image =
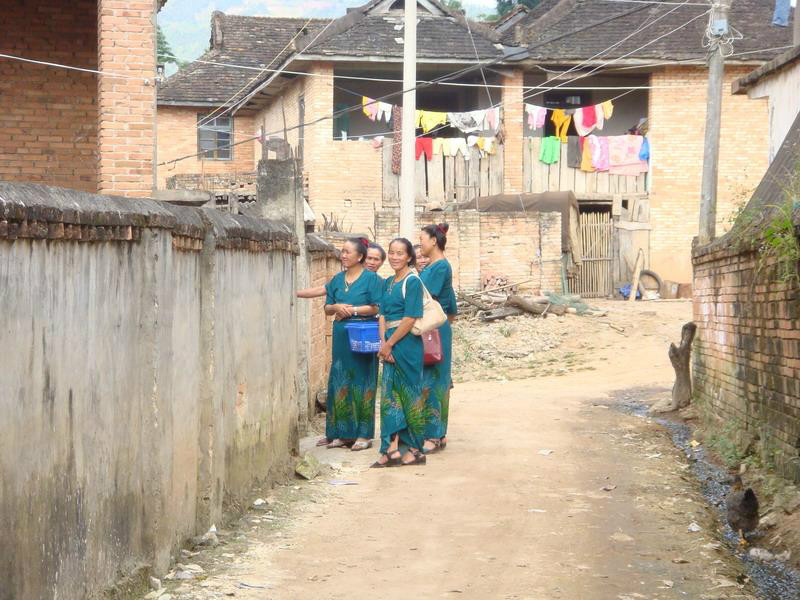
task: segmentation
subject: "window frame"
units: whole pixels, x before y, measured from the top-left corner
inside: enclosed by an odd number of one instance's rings
[[[213,117],[206,123],[201,128],[199,124],[210,116],[206,113],[198,113],[196,129],[197,137],[197,150],[200,160],[217,161],[230,161],[234,160],[234,137],[235,133],[234,124],[234,117],[229,115],[220,115]],[[200,138],[204,128],[206,133],[211,131],[205,127],[218,127],[217,122],[220,119],[227,119],[229,123],[228,139],[227,142],[222,142],[218,139],[220,134],[226,135],[226,132],[220,131],[212,131],[215,148],[207,150],[203,148],[202,142],[209,140]],[[220,150],[227,151],[228,156],[219,156]],[[227,145],[229,147],[220,149],[220,145]]]

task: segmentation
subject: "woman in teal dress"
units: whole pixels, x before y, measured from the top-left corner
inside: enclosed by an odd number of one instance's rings
[[[380,306],[380,331],[383,342],[378,356],[384,361],[381,393],[381,454],[378,461],[373,464],[373,469],[401,465],[425,464],[426,458],[422,452],[427,417],[425,403],[422,398],[423,350],[422,338],[411,333],[415,321],[423,315],[423,287],[419,278],[411,269],[415,263],[415,256],[412,245],[407,239],[399,238],[389,243],[388,260],[395,274],[386,280],[384,294]],[[408,449],[404,453],[400,450],[401,444]]]
[[[420,235],[420,247],[422,252],[429,260],[427,267],[420,273],[420,277],[433,298],[439,302],[449,320],[438,329],[441,339],[443,359],[440,363],[424,367],[423,382],[423,395],[427,404],[428,421],[425,433],[424,453],[431,453],[445,448],[449,411],[450,390],[452,386],[451,368],[452,364],[452,342],[453,336],[450,322],[457,313],[457,305],[452,283],[452,267],[444,256],[449,226],[445,223],[425,226]]]
[[[341,262],[344,270],[332,278],[326,285],[325,313],[336,317],[333,324],[332,361],[328,386],[326,424],[326,435],[329,449],[352,445],[352,450],[363,450],[370,447],[374,436],[375,402],[377,383],[377,358],[375,354],[356,353],[351,351],[346,324],[355,321],[375,320],[383,290],[383,282],[379,276],[365,268],[363,264],[367,255],[367,240],[352,237],[344,243],[341,252]]]

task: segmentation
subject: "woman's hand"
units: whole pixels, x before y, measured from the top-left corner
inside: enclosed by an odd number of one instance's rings
[[[337,304],[333,306],[334,310],[334,313],[337,320],[343,320],[353,316],[353,306],[345,304]]]
[[[392,346],[386,342],[383,342],[379,351],[378,354],[379,359],[383,360],[387,362],[394,363],[394,359],[392,355]]]

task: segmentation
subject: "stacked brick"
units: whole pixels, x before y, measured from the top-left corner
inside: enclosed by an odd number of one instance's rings
[[[763,265],[755,252],[742,252],[729,245],[719,244],[694,251],[694,319],[699,328],[693,351],[695,402],[707,407],[726,429],[733,432],[738,440],[758,440],[756,447],[767,461],[773,462],[784,476],[800,482],[800,295],[796,287],[775,281],[774,271],[769,264]]]

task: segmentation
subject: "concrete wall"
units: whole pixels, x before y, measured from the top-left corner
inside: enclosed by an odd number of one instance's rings
[[[778,282],[770,263],[765,264],[756,252],[737,249],[735,244],[722,243],[694,251],[694,320],[698,326],[698,334],[693,347],[694,397],[713,426],[727,434],[742,452],[753,451],[758,453],[765,464],[772,464],[786,477],[800,481],[800,305],[796,286]]]
[[[239,507],[254,483],[267,482],[287,466],[297,443],[298,419],[309,399],[298,395],[304,373],[298,360],[298,305],[294,299],[297,243],[288,226],[202,209],[178,208],[148,200],[128,200],[35,185],[1,183],[0,188],[0,307],[5,325],[0,331],[0,347],[18,350],[6,353],[0,376],[0,529],[0,598],[84,598],[114,582],[118,576],[144,564],[163,573],[182,540],[221,520],[224,506]],[[330,249],[323,244],[310,249],[310,265],[321,260],[327,269]]]

